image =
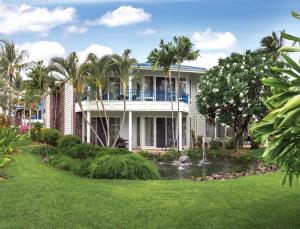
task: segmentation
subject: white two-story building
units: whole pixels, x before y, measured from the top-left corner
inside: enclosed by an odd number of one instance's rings
[[[131,77],[128,86],[128,91],[126,95],[122,95],[120,88],[121,88],[119,80],[113,79],[110,80],[102,98],[107,113],[109,117],[110,141],[113,142],[117,135],[120,129],[124,107],[123,96],[126,96],[126,112],[125,121],[120,132],[120,137],[126,140],[128,149],[131,150],[140,149],[144,150],[151,149],[160,149],[169,147],[173,144],[172,129],[172,106],[171,101],[173,101],[174,126],[176,142],[180,150],[191,147],[192,142],[191,135],[193,131],[197,137],[199,135],[204,136],[207,130],[205,119],[197,111],[196,97],[199,79],[205,71],[204,68],[185,66],[181,66],[181,74],[179,80],[177,76],[177,66],[172,66],[171,70],[172,76],[172,84],[169,84],[169,78],[164,75],[162,71],[154,71],[150,64],[147,63],[138,65],[139,77]],[[83,141],[88,143],[99,144],[99,141],[89,126],[84,119],[79,104],[75,102],[72,85],[66,83],[62,89],[57,98],[53,98],[49,95],[46,99],[45,126],[59,129],[65,134],[75,134],[81,137]],[[102,109],[100,102],[97,110],[97,102],[91,97],[87,96],[82,100],[83,110],[88,120],[96,131],[101,140],[105,143],[105,135],[103,131],[104,116],[99,114],[98,109]],[[172,94],[170,88],[172,86]],[[179,88],[178,92],[175,88]]]

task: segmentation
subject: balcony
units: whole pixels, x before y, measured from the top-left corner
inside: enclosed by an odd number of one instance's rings
[[[128,90],[126,94],[124,95],[123,91],[116,91],[112,93],[105,93],[102,97],[103,102],[106,111],[124,111],[124,105],[123,101],[125,96],[126,102],[126,111],[136,111],[141,112],[145,111],[170,112],[172,109],[171,101],[173,101],[173,109],[182,111],[188,113],[189,111],[189,95],[183,92],[179,93],[167,91],[146,91],[132,90]],[[97,111],[98,109],[102,110],[102,106],[100,102],[95,99],[95,95],[89,95],[87,92],[86,96],[82,97],[82,107],[83,111]],[[75,103],[75,112],[81,112],[81,110],[78,103]],[[177,102],[176,97],[178,97],[179,102],[176,106]]]
[[[161,91],[156,91],[154,90],[150,91],[144,90],[146,91],[134,90],[127,90],[126,95],[126,97],[123,92],[124,91],[119,91],[115,93],[106,93],[102,96],[102,100],[105,101],[117,101],[124,100],[124,95],[127,101],[137,101],[158,102],[177,101],[176,99],[178,96],[178,100],[183,103],[188,104],[189,100],[189,97],[187,93],[183,92],[179,92]],[[82,100],[83,101],[90,101],[95,100],[95,96],[84,96]]]

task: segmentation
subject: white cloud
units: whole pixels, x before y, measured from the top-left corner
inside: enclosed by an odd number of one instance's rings
[[[86,50],[80,51],[78,52],[78,56],[79,60],[81,63],[84,62],[86,58],[89,53],[93,53],[97,55],[99,57],[101,57],[105,55],[113,54],[112,48],[104,46],[97,44],[92,44],[85,49]]]
[[[86,27],[77,27],[79,26],[71,25],[73,26],[68,26],[65,31],[67,34],[77,34],[75,33],[79,34],[83,34],[87,32],[88,30],[88,28]]]
[[[155,30],[148,28],[147,29],[140,31],[137,32],[137,34],[144,36],[155,34],[157,32]]]
[[[27,50],[28,54],[29,54],[28,61],[35,61],[42,60],[47,64],[50,58],[59,56],[62,57],[65,55],[65,49],[61,44],[57,42],[43,41],[38,41],[36,42],[29,43],[31,42],[29,42],[21,44],[17,44],[17,47],[21,50]]]
[[[6,34],[6,35],[24,32],[30,32],[46,34],[50,31],[49,30],[57,26],[73,21],[75,18],[75,10],[73,7],[63,8],[54,8],[52,11],[45,7],[33,7],[27,4],[17,5],[5,4],[0,1],[0,33]]]
[[[194,32],[192,38],[192,40],[196,47],[203,50],[205,49],[208,50],[227,49],[232,48],[236,45],[237,41],[237,39],[233,33],[229,32],[214,32],[210,29],[209,28],[204,32]]]
[[[131,6],[122,6],[113,11],[109,11],[105,14],[100,17],[100,18],[93,21],[88,21],[87,23],[91,25],[105,25],[109,27],[125,26],[128,25],[144,22],[149,21],[151,18],[151,14],[145,12],[144,9],[140,8],[135,8]]]
[[[207,68],[208,69],[217,64],[219,59],[221,58],[225,58],[226,56],[226,54],[222,52],[218,52],[216,53],[200,53],[201,56],[196,59],[197,60],[192,61],[188,61],[184,62],[184,64],[194,66]]]

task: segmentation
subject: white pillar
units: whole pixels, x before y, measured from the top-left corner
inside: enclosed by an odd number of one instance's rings
[[[179,129],[178,127],[179,133],[179,150],[182,151],[182,112],[179,112],[179,118],[178,116],[179,120],[178,124],[179,122]]]
[[[84,139],[85,135],[85,121],[82,113],[82,142],[85,142],[85,137]]]
[[[217,138],[217,118],[215,118],[215,122],[214,131],[214,137]]]
[[[129,133],[128,146],[128,150],[131,151],[132,149],[132,111],[129,111]]]
[[[141,149],[144,149],[145,145],[145,117],[140,117],[140,126],[141,124],[140,133],[140,139]]]
[[[91,132],[91,128],[89,124],[87,124],[87,143],[90,143]],[[87,119],[88,123],[92,124],[91,123],[91,115],[90,111],[87,111]]]

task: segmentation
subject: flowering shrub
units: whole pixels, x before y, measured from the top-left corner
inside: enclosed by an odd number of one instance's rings
[[[19,131],[22,135],[23,134],[27,133],[30,128],[30,126],[28,125],[23,125],[19,127]]]
[[[232,53],[230,56],[224,59],[220,59],[218,65],[209,70],[200,78],[199,91],[197,97],[198,109],[201,114],[213,121],[217,115],[219,121],[225,125],[233,127],[236,137],[235,142],[238,149],[238,143],[250,121],[254,119],[261,119],[267,111],[267,110],[262,101],[266,96],[271,94],[271,90],[263,85],[260,80],[264,77],[268,77],[275,74],[271,72],[268,66],[282,66],[282,63],[273,58],[271,54],[267,54],[256,51],[254,52],[248,51],[244,54]]]

